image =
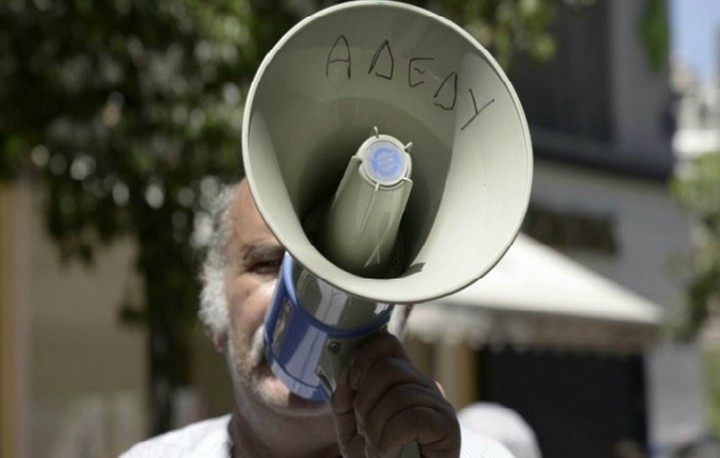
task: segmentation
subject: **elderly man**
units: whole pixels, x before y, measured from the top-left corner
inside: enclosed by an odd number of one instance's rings
[[[200,316],[209,329],[216,349],[224,354],[234,386],[235,404],[232,415],[198,423],[137,445],[125,454],[123,458],[148,457],[335,457],[398,456],[404,443],[417,442],[423,457],[443,458],[448,457],[507,458],[512,456],[498,443],[463,431],[461,448],[461,429],[454,411],[435,382],[417,370],[408,359],[400,342],[392,335],[384,335],[366,344],[355,357],[351,366],[342,376],[330,402],[313,402],[296,396],[273,374],[264,358],[262,324],[272,296],[284,250],[263,221],[253,201],[247,182],[243,181],[222,196],[215,220],[214,242],[206,259]]]

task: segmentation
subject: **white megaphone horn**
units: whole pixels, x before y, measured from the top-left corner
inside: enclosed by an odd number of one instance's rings
[[[263,61],[250,88],[244,115],[242,145],[245,170],[255,202],[267,225],[287,251],[276,293],[265,323],[267,354],[272,369],[294,392],[309,399],[326,399],[334,388],[336,375],[358,346],[387,323],[392,305],[422,302],[456,292],[480,278],[496,264],[514,240],[524,217],[531,189],[532,153],[528,127],[515,91],[495,60],[468,34],[452,22],[417,7],[394,2],[358,1],[325,9],[301,21],[282,38]]]

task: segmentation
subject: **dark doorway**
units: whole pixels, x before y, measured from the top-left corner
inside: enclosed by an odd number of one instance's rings
[[[623,356],[585,353],[547,351],[520,351],[509,348],[479,351],[478,355],[481,371],[479,396],[482,400],[500,403],[519,412],[531,426],[536,433],[544,458],[619,458],[618,447],[634,443],[643,451],[646,446],[646,422],[644,373],[642,355]]]

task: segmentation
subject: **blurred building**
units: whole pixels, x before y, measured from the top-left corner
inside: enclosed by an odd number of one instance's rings
[[[672,145],[675,122],[668,67],[652,70],[641,30],[653,19],[650,0],[611,0],[578,7],[560,1],[553,28],[558,51],[549,63],[518,59],[509,74],[523,104],[531,129],[535,155],[535,169],[531,204],[521,236],[494,270],[467,290],[424,307],[417,306],[410,330],[415,354],[444,385],[458,408],[478,400],[500,403],[520,413],[535,431],[544,456],[555,458],[604,458],[618,456],[630,445],[652,457],[666,456],[682,445],[707,435],[701,361],[696,348],[672,345],[662,340],[662,327],[684,292],[680,273],[673,270],[673,260],[690,251],[690,223],[674,202],[667,188],[676,160]]]
[[[673,142],[674,148],[681,158],[691,158],[701,154],[720,151],[720,91],[717,81],[706,81],[699,78],[680,60],[675,60],[672,65],[671,84],[676,97],[677,121],[677,127]]]
[[[683,291],[679,276],[671,268],[672,258],[690,251],[689,223],[668,194],[667,183],[675,163],[671,141],[674,129],[673,104],[667,70],[651,71],[639,32],[652,0],[612,0],[592,2],[581,9],[560,1],[553,31],[557,42],[557,58],[543,64],[521,58],[510,74],[531,125],[535,156],[535,171],[531,205],[522,235],[494,271],[468,289],[451,298],[417,306],[410,327],[410,349],[414,359],[440,381],[457,408],[479,400],[497,402],[518,411],[533,428],[545,458],[607,458],[636,445],[662,458],[676,446],[705,433],[699,361],[694,349],[671,346],[660,340],[660,326]],[[146,341],[143,331],[121,326],[116,313],[125,295],[138,294],[139,286],[132,272],[133,246],[128,241],[99,252],[94,270],[74,264],[64,267],[44,233],[39,198],[31,182],[0,189],[0,456],[35,457],[112,456],[145,435]],[[222,363],[199,330],[196,348],[197,388],[180,399],[188,418],[229,410],[231,398]]]

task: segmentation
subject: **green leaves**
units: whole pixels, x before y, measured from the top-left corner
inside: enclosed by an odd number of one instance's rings
[[[548,32],[553,17],[554,9],[553,2],[537,0],[493,0],[473,2],[458,0],[444,0],[439,3],[445,9],[440,12],[446,14],[461,24],[465,24],[466,29],[482,44],[490,49],[494,56],[503,67],[507,68],[518,53],[527,53],[538,59],[549,59],[554,55],[555,49],[554,40]]]
[[[704,221],[704,225],[709,229],[718,230],[716,219],[720,213],[720,153],[711,153],[699,157],[693,160],[688,169],[683,175],[672,183],[672,191],[681,204],[695,216]]]
[[[0,4],[0,121],[0,179],[12,179],[21,173],[33,175],[45,190],[44,209],[47,228],[63,259],[92,263],[95,248],[127,235],[135,239],[139,249],[137,268],[146,286],[142,303],[124,304],[122,316],[131,321],[160,320],[182,328],[192,326],[198,299],[197,258],[192,241],[196,218],[204,212],[201,185],[207,176],[241,177],[240,131],[244,93],[252,77],[261,51],[252,37],[252,27],[263,27],[245,1],[204,2],[185,0],[90,2],[82,0],[51,2],[14,1]]]
[[[694,336],[712,309],[720,306],[720,153],[710,153],[694,159],[680,177],[676,178],[671,184],[671,189],[678,202],[692,215],[695,226],[694,239],[695,248],[684,267],[687,274],[687,299],[681,320],[679,332],[682,337],[688,338]]]
[[[667,14],[667,4],[665,0],[647,0],[644,14],[639,24],[639,37],[646,49],[646,54],[650,68],[655,72],[659,72],[666,67],[670,43],[668,19]]]

